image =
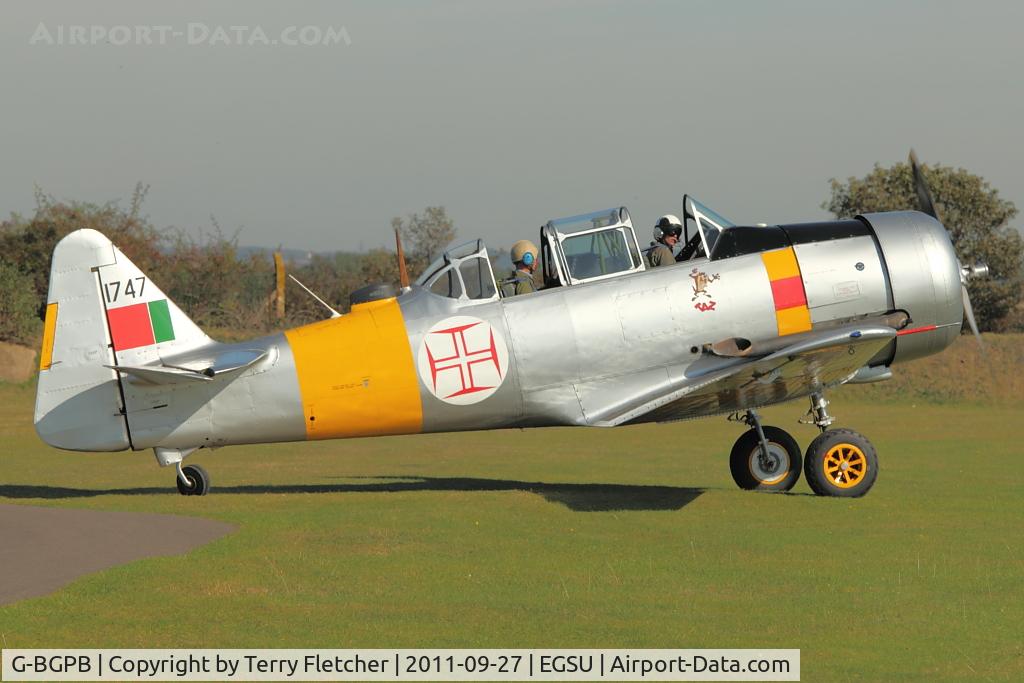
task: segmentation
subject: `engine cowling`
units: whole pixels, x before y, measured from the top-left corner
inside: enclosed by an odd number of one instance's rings
[[[914,211],[863,214],[859,217],[871,226],[881,250],[892,309],[907,311],[911,321],[898,335],[894,354],[886,364],[906,361],[940,352],[951,344],[959,335],[963,320],[963,309],[959,263],[948,233],[942,224],[926,214]]]

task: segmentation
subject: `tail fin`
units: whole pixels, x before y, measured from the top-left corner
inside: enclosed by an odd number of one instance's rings
[[[113,451],[132,447],[119,376],[110,366],[121,365],[138,366],[158,362],[160,357],[189,350],[212,341],[184,313],[109,240],[96,230],[79,230],[66,236],[55,247],[51,268],[35,410],[35,427],[40,437],[50,445],[70,450]]]

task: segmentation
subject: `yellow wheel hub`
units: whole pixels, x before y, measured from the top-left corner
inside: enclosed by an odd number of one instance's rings
[[[824,457],[824,467],[825,475],[831,484],[839,488],[846,489],[854,487],[862,481],[868,472],[868,461],[862,450],[858,446],[848,443],[840,443],[829,449]]]

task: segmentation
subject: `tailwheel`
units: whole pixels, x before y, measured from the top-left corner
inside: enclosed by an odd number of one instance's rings
[[[776,491],[788,491],[793,488],[800,476],[801,466],[801,451],[799,445],[791,435],[778,427],[764,426],[763,432],[767,447],[767,458],[762,451],[757,429],[753,428],[747,431],[736,441],[730,456],[730,469],[735,482],[741,488],[747,490]]]
[[[872,487],[878,475],[878,458],[874,447],[866,437],[850,429],[833,429],[821,433],[808,447],[805,459],[805,477],[812,490],[819,495],[841,497],[859,497],[865,495]]]
[[[182,468],[179,463],[177,482],[178,491],[183,495],[190,496],[202,496],[207,494],[210,489],[210,478],[206,471],[201,467],[197,465],[190,465]]]

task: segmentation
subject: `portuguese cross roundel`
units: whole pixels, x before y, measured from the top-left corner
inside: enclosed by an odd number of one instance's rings
[[[424,336],[419,348],[417,360],[418,372],[423,383],[434,396],[448,404],[467,405],[480,402],[495,393],[504,380],[508,370],[508,350],[502,335],[486,321],[470,316],[453,316],[434,324]]]

